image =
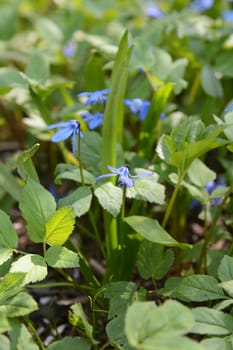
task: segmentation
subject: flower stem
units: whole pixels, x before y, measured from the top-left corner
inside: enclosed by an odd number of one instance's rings
[[[84,179],[83,170],[81,158],[81,132],[79,127],[78,138],[78,153],[77,157],[79,162],[79,167],[80,171],[81,183],[83,187],[85,183]]]
[[[35,338],[39,346],[40,350],[45,350],[44,344],[43,343],[39,335],[34,326],[29,318],[29,316],[24,316],[24,319],[28,327],[31,331]]]

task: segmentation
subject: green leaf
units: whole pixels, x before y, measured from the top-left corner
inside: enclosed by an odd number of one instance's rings
[[[205,307],[198,307],[193,309],[193,313],[195,318],[195,323],[191,331],[193,333],[212,335],[226,335],[231,333],[233,328],[233,318],[232,316],[221,311],[212,309]]]
[[[215,67],[216,71],[220,72],[222,74],[227,77],[233,77],[232,67],[233,63],[233,52],[232,48],[228,48],[227,50],[219,51],[215,58],[216,60]]]
[[[10,330],[11,327],[9,321],[7,317],[7,315],[2,314],[0,320],[0,333],[3,333]],[[2,344],[1,341],[3,336],[0,335],[0,344]],[[4,341],[3,344],[5,344]]]
[[[158,176],[154,175],[154,176],[143,177],[141,178],[135,179],[135,183],[133,187],[129,188],[127,188],[126,195],[129,198],[135,198],[135,199],[147,201],[151,203],[164,204],[165,194],[165,187],[157,182]],[[143,173],[143,171],[140,172],[140,169],[136,169],[136,173]]]
[[[55,171],[56,181],[57,182],[62,179],[67,179],[72,180],[77,182],[81,182],[81,180],[80,169],[75,166],[69,164],[65,164],[59,163],[61,164],[58,164]],[[83,168],[84,182],[86,184],[94,184],[95,182],[95,177],[90,173],[84,169]],[[86,139],[86,135],[85,133],[85,137]]]
[[[78,328],[82,329],[82,330],[90,341],[94,345],[98,343],[93,337],[93,328],[88,321],[85,313],[83,309],[83,307],[81,303],[75,303],[75,304],[71,306],[71,311],[69,315],[69,319],[72,325]]]
[[[11,222],[9,217],[4,211],[0,210],[0,247],[7,248],[12,248],[16,246],[18,242],[18,237],[16,232]]]
[[[218,282],[214,277],[206,275],[194,275],[188,276],[183,278],[177,289],[177,292],[182,295],[189,300],[198,302],[203,301],[211,300],[224,299],[225,297],[222,288],[218,286]]]
[[[38,307],[36,301],[28,294],[24,292],[20,292],[20,293],[10,298],[9,298],[4,302],[0,302],[0,313],[2,314],[6,314],[8,318],[9,317],[15,317],[24,316],[29,314],[38,309]]]
[[[138,291],[135,283],[131,282],[114,282],[104,286],[104,296],[109,299],[109,304],[110,302],[108,317],[109,321],[106,328],[107,334],[109,338],[113,344],[123,345],[125,350],[133,350],[131,346],[128,343],[125,333],[125,315],[128,307],[136,300],[145,300],[145,291],[146,290],[142,289]]]
[[[233,257],[231,257],[227,255],[225,255],[222,259],[218,268],[218,275],[219,279],[223,282],[233,280]]]
[[[21,187],[18,183],[15,177],[12,175],[10,170],[8,169],[6,165],[0,162],[0,187],[1,187],[7,192],[11,195],[14,200],[18,201],[20,200],[21,192]]]
[[[48,61],[43,54],[39,53],[40,52],[35,52],[31,57],[28,65],[25,72],[26,76],[31,80],[29,81],[35,81],[35,83],[30,85],[38,85],[36,84],[43,86],[49,78],[49,66]]]
[[[23,216],[27,223],[28,234],[33,242],[43,242],[45,235],[45,225],[48,220],[54,213],[56,209],[56,203],[54,197],[42,186],[33,180],[29,178],[27,182],[22,191],[22,194],[19,206]]]
[[[83,215],[89,211],[91,205],[92,197],[92,192],[90,188],[90,187],[85,186],[81,186],[70,194],[60,200],[59,199],[58,206],[59,208],[67,206],[72,206],[74,210],[74,214],[79,217]]]
[[[28,330],[25,325],[19,322],[11,322],[11,326],[12,326],[11,330],[9,333],[11,341],[11,349],[24,350],[39,350],[39,348],[35,342],[34,341],[32,336]]]
[[[121,208],[122,202],[122,195],[123,197],[122,189],[113,185],[112,183],[108,182],[101,185],[100,185],[95,189],[94,194],[97,198],[101,206],[111,214],[115,217],[119,214]]]
[[[75,222],[74,217],[74,212],[72,207],[65,207],[59,209],[55,212],[53,216],[52,215],[48,221],[47,220],[46,227],[45,242],[51,246],[62,245],[65,243],[71,234],[73,230]]]
[[[233,297],[233,280],[228,280],[230,281],[226,281],[219,284],[229,296]]]
[[[17,168],[21,166],[27,161],[32,158],[35,153],[36,153],[40,146],[40,144],[38,143],[37,143],[31,147],[31,148],[21,152],[17,153],[12,162],[11,163],[12,168]]]
[[[157,307],[154,302],[134,302],[127,310],[125,321],[125,331],[129,342],[135,349],[146,350],[192,350],[203,350],[202,346],[195,342],[183,336],[186,333],[191,330],[194,323],[194,318],[190,309],[175,301],[170,300],[165,302],[162,306]]]
[[[0,304],[2,304],[7,300],[18,293],[22,289],[25,276],[25,273],[9,273],[3,277],[0,282]]]
[[[48,265],[54,268],[72,268],[79,267],[79,258],[78,254],[64,247],[58,246],[52,246],[54,247],[50,247],[47,251],[46,258]]]
[[[153,277],[157,280],[162,279],[168,271],[172,264],[174,259],[174,256],[172,250],[165,250],[162,246],[144,239],[141,244],[139,248],[137,259],[137,264],[138,270],[142,278],[147,279]]]
[[[200,159],[195,159],[190,166],[188,170],[187,174],[192,184],[193,184],[202,188],[211,181],[216,179],[216,173],[208,168]]]
[[[87,177],[84,173],[84,179],[86,184],[90,183],[91,184],[95,183],[95,179],[92,174],[96,175],[96,176],[100,174],[101,172],[101,159],[102,139],[100,135],[100,134],[94,131],[87,131],[86,133],[85,131],[85,135],[86,136],[81,139],[81,160],[84,167],[84,168],[88,170],[91,174],[90,180],[89,181],[89,176]]]
[[[191,246],[185,243],[179,243],[163,229],[158,222],[158,221],[145,217],[141,216],[131,216],[124,219],[127,224],[131,226],[134,230],[140,234],[149,241],[167,246],[176,246],[182,248],[188,248]]]
[[[13,254],[13,250],[12,249],[4,248],[0,248],[0,265],[1,265],[5,262],[10,259]]]
[[[72,349],[79,350],[90,350],[91,348],[91,344],[90,344],[85,340],[78,337],[65,337],[64,339],[56,341],[49,345],[46,349],[49,350],[62,350],[67,349],[74,350]]]
[[[51,46],[61,43],[62,39],[63,39],[63,35],[62,31],[57,24],[48,18],[44,17],[40,17],[36,19],[35,23],[35,27],[37,31],[44,40],[48,42]]]
[[[24,282],[25,285],[39,281],[43,280],[47,275],[47,266],[44,260],[40,255],[32,254],[28,254],[26,255],[21,257],[12,264],[10,270],[11,273],[16,272],[22,272],[26,274]]]
[[[216,77],[215,73],[212,67],[208,65],[206,65],[202,68],[201,75],[201,84],[203,89],[206,93],[207,94],[213,97],[217,97],[221,98],[223,95],[223,91],[222,86],[220,82]]]
[[[201,343],[204,347],[205,350],[232,350],[233,341],[229,337],[223,338],[218,337],[213,337],[209,339],[204,339]]]
[[[4,68],[0,68],[0,94],[4,94],[9,92],[13,87],[20,86],[25,86],[27,85],[23,79],[20,75],[18,71],[14,68],[6,67],[2,67]]]
[[[1,350],[10,350],[11,346],[10,345],[9,339],[5,336],[4,335],[0,335],[0,338]],[[1,325],[0,326],[0,331],[1,329]],[[1,324],[1,320],[0,323]]]

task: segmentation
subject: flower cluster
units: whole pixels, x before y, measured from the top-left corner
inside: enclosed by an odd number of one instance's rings
[[[194,0],[191,4],[190,6],[192,10],[193,9],[197,11],[200,11],[201,12],[206,10],[212,7],[213,5],[213,0]]]

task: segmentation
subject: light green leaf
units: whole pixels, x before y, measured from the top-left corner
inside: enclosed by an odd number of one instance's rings
[[[71,234],[73,230],[75,222],[74,217],[74,212],[72,207],[65,207],[57,210],[51,218],[47,221],[46,226],[45,242],[51,246],[62,245],[65,243]]]
[[[119,214],[121,208],[122,202],[122,198],[123,194],[122,190],[118,187],[114,186],[112,183],[108,182],[101,185],[100,185],[95,189],[94,194],[97,198],[101,206],[111,214],[115,217]]]
[[[193,309],[193,313],[195,318],[195,323],[191,331],[193,333],[212,335],[226,335],[231,333],[233,328],[233,318],[232,316],[221,311],[212,309],[205,307],[198,307]]]
[[[222,259],[218,268],[218,275],[219,279],[223,282],[233,280],[233,257],[231,257],[227,255],[225,255]]]
[[[37,31],[44,40],[48,42],[51,46],[61,43],[62,39],[63,39],[63,35],[62,31],[57,24],[48,18],[44,17],[40,17],[36,19],[35,23],[35,27]]]
[[[200,343],[204,346],[204,349],[206,350],[232,350],[233,340],[228,337],[224,338],[216,337],[211,337],[213,338],[205,339]]]
[[[0,302],[0,313],[3,314],[7,315],[7,317],[15,317],[24,316],[29,314],[38,309],[38,307],[36,301],[28,294],[24,292],[20,292],[20,293],[16,295],[11,298],[7,299],[4,303]]]
[[[12,326],[11,330],[9,333],[11,341],[11,348],[9,349],[26,350],[39,350],[38,346],[34,341],[32,336],[24,324],[17,322],[11,322],[11,326]]]
[[[179,303],[178,302],[169,300],[159,307],[158,308],[154,302],[134,302],[127,310],[125,321],[125,331],[129,342],[135,349],[146,350],[192,350],[203,350],[203,347],[197,343],[183,336],[186,333],[191,329],[194,323],[194,318],[191,310]]]
[[[55,171],[56,181],[57,182],[62,179],[67,179],[82,183],[81,182],[81,180],[80,169],[73,165],[60,163],[61,164],[58,164]],[[95,177],[90,173],[84,169],[83,168],[84,183],[87,184],[94,184],[95,182]],[[86,139],[86,135],[85,133],[85,137]]]
[[[56,341],[49,345],[46,349],[49,350],[63,350],[67,349],[74,350],[72,349],[79,350],[90,350],[91,348],[91,344],[90,344],[85,340],[81,338],[75,337],[65,337],[64,339]]]
[[[49,266],[56,268],[72,268],[79,267],[79,258],[78,254],[64,247],[58,246],[53,246],[48,249],[47,252],[46,256],[46,260]]]
[[[145,217],[141,216],[131,216],[124,219],[127,224],[131,226],[134,230],[140,234],[149,241],[167,246],[176,246],[182,248],[188,248],[191,246],[185,243],[179,243],[163,229],[158,222],[158,221]]]
[[[188,276],[183,278],[180,284],[178,285],[177,292],[182,295],[189,300],[198,302],[203,301],[211,300],[224,299],[225,297],[222,288],[219,287],[217,281],[214,277],[206,275],[194,275]]]
[[[26,86],[26,84],[22,77],[21,77],[19,73],[15,68],[7,67],[1,67],[0,70],[0,94],[4,94],[8,92],[14,87],[19,85],[24,86],[22,85]]]
[[[45,84],[49,77],[49,66],[48,61],[42,53],[36,52],[31,57],[28,65],[25,72],[26,76],[31,80],[36,82],[34,83],[42,86]]]
[[[1,265],[5,262],[10,259],[10,258],[13,254],[13,250],[12,249],[4,248],[0,248],[0,265]]]
[[[201,84],[204,91],[209,95],[213,97],[219,97],[219,98],[223,96],[223,91],[222,86],[220,82],[216,77],[215,73],[212,67],[208,65],[205,65],[202,70],[201,73]]]
[[[233,297],[233,280],[228,280],[230,281],[225,281],[221,283],[219,283],[219,287],[220,285],[229,296]]]
[[[7,300],[18,293],[22,289],[25,276],[25,273],[9,273],[3,277],[0,282],[0,304],[3,304]]]
[[[7,317],[7,315],[2,314],[0,320],[0,333],[3,333],[10,330],[11,327]],[[4,336],[0,335],[0,343],[2,346],[1,340],[2,342],[2,337]],[[4,342],[3,340],[3,344],[5,344]],[[3,349],[5,349],[4,347]],[[8,349],[10,350],[10,348]]]
[[[18,242],[18,237],[16,232],[11,222],[9,217],[4,211],[0,210],[0,247],[8,248],[12,248],[16,246]]]
[[[158,176],[154,175],[154,176],[143,177],[141,178],[135,179],[135,183],[133,187],[129,188],[127,188],[126,195],[129,198],[135,198],[135,199],[147,201],[151,203],[164,204],[165,194],[165,187],[157,182]],[[137,168],[135,173],[140,173],[140,172]],[[144,172],[142,171],[141,171],[142,174]]]
[[[28,233],[32,241],[38,243],[43,241],[45,236],[45,225],[48,220],[54,213],[56,209],[56,203],[54,197],[42,186],[33,180],[29,178],[26,184],[23,189],[19,207],[20,207],[23,216],[27,223]]]
[[[21,257],[12,264],[10,270],[11,273],[16,272],[23,272],[26,274],[24,282],[25,285],[39,281],[43,280],[47,275],[47,266],[44,260],[40,255],[32,254],[28,254],[26,255]]]
[[[188,170],[187,174],[189,178],[192,183],[193,184],[200,187],[203,187],[211,181],[216,179],[216,173],[208,168],[200,159],[195,159],[190,166]]]
[[[18,183],[16,179],[11,173],[11,172],[7,167],[6,165],[0,162],[0,187],[1,187],[7,192],[11,195],[14,200],[18,201],[20,200],[21,192],[21,187]]]
[[[90,188],[90,187],[85,186],[81,186],[66,197],[59,200],[58,205],[59,208],[67,206],[72,206],[74,210],[75,216],[79,217],[83,215],[89,211],[92,199],[92,192]]]
[[[162,279],[168,271],[172,264],[174,259],[174,256],[172,250],[165,250],[162,246],[147,240],[143,240],[139,248],[137,259],[137,266],[140,274],[143,279],[148,279],[153,276],[156,280]]]

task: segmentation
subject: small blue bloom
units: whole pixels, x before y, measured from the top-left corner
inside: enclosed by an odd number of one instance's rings
[[[195,0],[191,3],[190,8],[198,11],[204,11],[212,7],[213,5],[213,0]]]
[[[231,111],[233,108],[233,102],[232,102],[229,104],[228,105],[224,110],[225,113],[226,111],[226,113]]]
[[[166,114],[163,112],[161,113],[159,118],[161,119],[159,120],[164,120],[166,118]]]
[[[86,107],[87,105],[100,103],[101,104],[105,104],[107,100],[107,96],[108,96],[110,90],[108,89],[104,89],[102,90],[98,90],[94,92],[84,92],[80,93],[76,96],[81,97],[83,96],[88,98],[87,99],[85,102]]]
[[[155,18],[159,18],[163,16],[164,14],[159,8],[152,3],[148,3],[146,8],[145,13],[148,17]]]
[[[133,176],[129,174],[129,169],[128,165],[126,165],[119,168],[114,168],[110,166],[108,166],[108,169],[113,173],[102,175],[96,178],[97,181],[102,179],[103,178],[115,176],[119,176],[117,183],[120,186],[124,186],[129,187],[129,188],[134,186],[134,180],[131,179],[133,178],[137,178],[145,176],[151,176],[154,174],[151,172],[147,172]]]
[[[223,19],[228,22],[232,22],[233,20],[233,10],[225,10],[227,11],[223,11],[222,14]]]
[[[80,131],[80,123],[75,120],[71,120],[67,122],[62,122],[50,125],[45,129],[49,129],[60,128],[54,135],[51,139],[52,142],[59,142],[69,138],[71,135],[72,137],[72,153],[76,155],[77,145],[77,134],[80,134],[81,137],[82,135]]]
[[[89,112],[85,111],[78,114],[82,117],[83,117],[84,121],[89,124],[89,129],[92,130],[103,124],[104,113],[98,112],[93,114]]]
[[[210,195],[214,190],[218,190],[226,188],[226,184],[224,180],[221,178],[219,178],[214,181],[210,181],[205,187],[205,188]],[[222,202],[223,198],[221,197],[216,197],[218,198],[213,198],[211,202],[213,206],[217,206],[218,205]]]
[[[74,56],[76,49],[77,46],[76,43],[75,43],[71,41],[69,41],[63,49],[63,55],[67,58],[72,58]]]
[[[125,99],[124,103],[130,110],[133,114],[137,114],[140,120],[144,120],[147,114],[148,110],[150,106],[150,102],[146,100],[143,100],[139,98],[136,98],[131,100],[129,99]]]

